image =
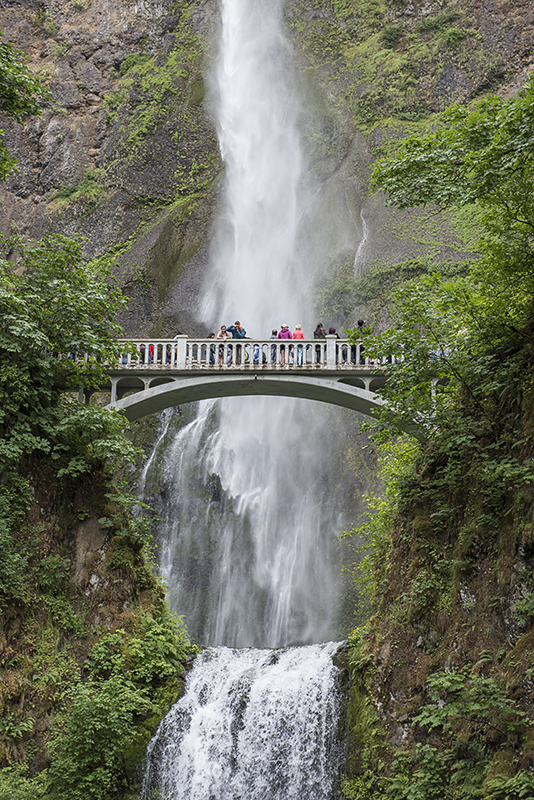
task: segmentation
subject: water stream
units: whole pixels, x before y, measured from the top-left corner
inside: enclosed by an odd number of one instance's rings
[[[338,762],[336,742],[338,705],[332,656],[338,644],[316,645],[335,637],[340,561],[336,537],[344,528],[343,514],[335,500],[336,476],[332,474],[330,455],[340,438],[332,410],[308,401],[274,398],[231,398],[220,401],[205,401],[169,444],[168,435],[160,436],[161,451],[145,474],[148,486],[155,463],[161,490],[157,510],[167,521],[161,534],[160,561],[169,586],[170,606],[185,616],[192,637],[202,645],[209,645],[188,678],[186,692],[162,724],[150,748],[144,795],[168,800],[272,800],[296,798],[331,800]],[[289,45],[283,32],[283,0],[220,0],[221,21],[218,57],[211,78],[211,97],[226,174],[223,199],[199,311],[201,317],[214,331],[239,319],[251,335],[269,336],[272,328],[300,323],[311,336],[310,294],[313,284],[313,264],[304,256],[308,203],[302,180],[306,168],[299,135],[300,100]]]
[[[186,693],[165,718],[150,746],[143,790],[144,800],[279,800],[328,800],[332,797],[339,763],[338,732],[339,701],[336,670],[332,663],[332,657],[338,645],[330,644],[280,650],[250,650],[238,651],[225,648],[207,649],[197,660],[188,680]]]

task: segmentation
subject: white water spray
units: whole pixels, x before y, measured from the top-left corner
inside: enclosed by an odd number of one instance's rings
[[[369,234],[369,229],[363,213],[363,207],[360,211],[360,216],[362,227],[362,236],[354,257],[353,269],[356,276],[360,273],[364,260],[364,252],[367,242]]]
[[[332,411],[309,401],[272,398],[235,398],[201,403],[198,416],[176,439],[165,455],[164,473],[169,499],[161,514],[170,521],[161,556],[173,609],[185,615],[192,636],[203,644],[237,646],[280,646],[321,641],[335,637],[336,587],[340,564],[335,537],[343,528],[334,500],[335,479],[322,455],[328,451]],[[226,165],[224,202],[213,248],[212,265],[205,282],[201,314],[214,329],[239,319],[252,335],[269,335],[271,328],[305,322],[311,279],[304,268],[299,244],[305,196],[300,184],[303,162],[298,131],[300,109],[289,45],[282,34],[282,0],[222,0],[222,22],[220,52],[212,80],[213,105],[217,116],[221,151]]]
[[[300,107],[291,65],[291,52],[282,30],[282,0],[221,0],[222,24],[219,58],[212,80],[212,92],[221,152],[226,168],[225,199],[213,250],[213,267],[207,278],[202,307],[203,318],[210,323],[242,321],[254,336],[269,335],[271,328],[286,322],[293,324],[303,321],[298,317],[308,305],[307,284],[297,262],[297,243],[299,231],[299,210],[303,205],[299,187],[302,168],[302,157],[297,125]]]
[[[331,410],[308,401],[273,398],[236,398],[200,403],[197,416],[178,433],[159,465],[163,506],[157,509],[169,523],[159,551],[173,609],[184,615],[193,638],[201,644],[279,648],[288,644],[321,642],[333,636],[337,602],[336,587],[339,563],[334,536],[344,528],[334,500],[337,479],[328,460],[334,439]],[[301,185],[303,162],[298,134],[299,104],[289,48],[282,31],[282,0],[221,0],[222,21],[220,50],[212,87],[221,150],[226,167],[224,201],[201,305],[203,320],[215,329],[239,319],[252,335],[265,336],[282,324],[310,326],[310,268],[303,260],[301,241],[306,204]],[[332,800],[339,766],[338,732],[340,705],[336,683],[339,673],[332,660],[338,645],[330,643],[274,650],[211,648],[198,657],[187,681],[185,693],[164,720],[149,748],[143,797],[164,800]]]
[[[330,644],[278,651],[257,650],[235,651],[224,648],[206,651],[197,660],[188,680],[186,692],[163,721],[149,747],[142,797],[146,800],[156,797],[162,800],[235,800],[240,797],[256,800],[331,800],[339,764],[338,734],[339,698],[336,684],[338,672],[331,662],[338,645]]]

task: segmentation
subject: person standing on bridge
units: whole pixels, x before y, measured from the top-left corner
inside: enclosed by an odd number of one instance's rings
[[[216,348],[215,344],[210,344],[209,349],[209,361],[210,365],[214,365],[215,363],[215,356]],[[210,339],[215,339],[215,333],[213,332],[208,335],[209,340]]]
[[[239,321],[235,321],[234,325],[228,326],[226,330],[230,333],[232,338],[237,339],[242,339],[246,338],[246,330],[244,329]]]
[[[240,322],[236,321],[232,326],[227,326],[227,330],[231,335],[232,339],[242,339],[246,338],[246,330],[242,327]],[[236,343],[236,358],[235,362],[238,366],[241,362],[241,346]]]
[[[292,335],[288,325],[287,324],[283,324],[279,333],[278,334],[278,339],[282,339],[286,340],[288,339],[292,339]],[[282,367],[285,363],[285,345],[281,345],[280,350],[281,361]]]
[[[304,339],[305,337],[300,324],[297,324],[295,329],[292,334],[292,339]],[[297,347],[297,365],[302,367],[303,359],[303,345],[299,344]]]
[[[227,340],[232,338],[232,334],[227,331],[226,325],[222,325],[216,337],[219,340]],[[218,360],[219,366],[223,366],[224,352],[224,345],[219,345],[219,358]]]
[[[272,344],[274,345],[271,345],[271,364],[275,366],[276,360],[276,345]],[[271,334],[270,339],[277,339],[278,337],[278,330],[276,329],[272,329],[272,333]]]
[[[330,327],[328,333],[329,336],[334,336],[338,339],[340,339],[340,335],[336,332],[336,328],[334,327]],[[339,355],[338,351],[339,349],[337,343],[336,346],[336,365],[338,362]]]
[[[326,339],[326,332],[322,323],[318,323],[315,330],[313,335],[315,339]],[[319,366],[321,362],[321,346],[316,344],[316,362]]]
[[[366,321],[360,318],[357,322],[358,336],[360,337],[360,341],[362,340],[365,334],[369,332],[369,330],[367,327]],[[365,354],[364,356],[365,349],[363,345],[364,344],[360,344],[360,355],[359,364],[365,364]]]

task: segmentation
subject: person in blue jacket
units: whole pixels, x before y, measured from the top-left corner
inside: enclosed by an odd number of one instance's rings
[[[242,339],[246,338],[246,330],[242,327],[240,322],[236,321],[233,325],[227,326],[227,330],[231,335],[233,339]],[[236,345],[236,351],[235,364],[241,364],[241,346]]]

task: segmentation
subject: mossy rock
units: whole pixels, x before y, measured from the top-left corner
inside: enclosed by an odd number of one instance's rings
[[[517,757],[511,750],[501,750],[496,753],[493,758],[485,778],[484,785],[484,790],[487,791],[489,782],[498,778],[511,778],[515,774]]]

